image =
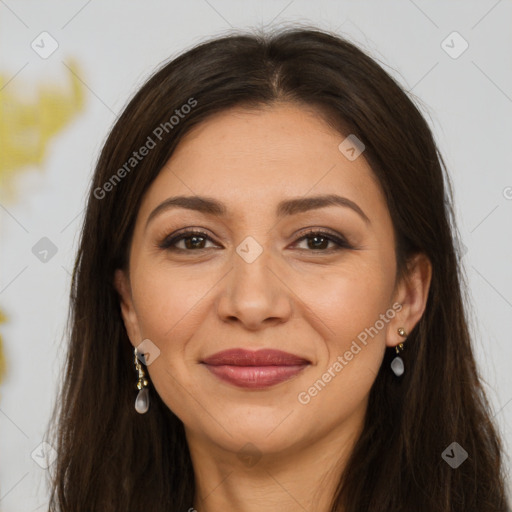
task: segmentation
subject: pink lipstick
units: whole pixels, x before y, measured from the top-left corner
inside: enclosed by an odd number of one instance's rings
[[[263,349],[255,352],[241,349],[230,349],[212,355],[202,361],[211,372],[219,378],[239,387],[258,389],[269,387],[289,379],[302,371],[311,362],[296,355],[277,350]]]

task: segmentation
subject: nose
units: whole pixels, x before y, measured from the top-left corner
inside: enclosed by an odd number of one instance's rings
[[[217,311],[219,316],[223,322],[235,323],[239,322],[245,329],[255,331],[271,325],[276,325],[286,321],[292,316],[292,293],[279,273],[270,249],[264,249],[255,260],[245,259],[237,252],[233,252],[233,266],[223,281],[223,286],[218,300]]]

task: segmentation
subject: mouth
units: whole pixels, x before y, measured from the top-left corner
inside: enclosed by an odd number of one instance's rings
[[[288,353],[276,350],[265,349],[254,352],[241,349],[230,349],[212,355],[201,361],[212,374],[224,381],[239,387],[245,388],[260,389],[275,385],[291,378],[303,371],[311,363],[307,359]]]

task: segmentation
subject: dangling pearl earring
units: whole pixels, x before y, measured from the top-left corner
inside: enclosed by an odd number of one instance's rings
[[[149,407],[149,398],[148,381],[146,380],[144,371],[137,356],[138,352],[136,347],[134,350],[134,359],[136,371],[138,372],[138,381],[136,387],[139,391],[135,400],[135,410],[140,414],[144,414],[148,411]]]
[[[391,368],[397,377],[399,377],[405,372],[404,363],[400,356],[396,356],[391,363]],[[408,336],[404,328],[401,327],[396,330],[400,336],[404,337]],[[403,342],[396,347],[395,347],[397,355],[401,351],[399,350],[403,350]]]

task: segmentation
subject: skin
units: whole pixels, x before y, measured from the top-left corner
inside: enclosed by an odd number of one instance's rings
[[[201,512],[221,510],[247,512],[276,509],[327,511],[346,460],[362,427],[370,390],[381,364],[386,346],[393,347],[405,340],[396,332],[400,326],[410,333],[425,309],[432,265],[422,254],[413,259],[408,279],[395,285],[396,269],[393,226],[383,194],[363,155],[350,162],[337,147],[345,137],[332,129],[313,111],[285,103],[256,110],[235,109],[217,114],[190,131],[145,194],[138,213],[130,251],[129,273],[117,269],[115,279],[127,333],[134,348],[147,338],[161,351],[145,369],[158,394],[183,422],[194,467],[197,491],[193,506]],[[284,382],[262,390],[247,390],[219,380],[199,362],[217,351],[238,347],[247,349],[274,348],[298,355],[312,362],[301,373]],[[390,310],[395,302],[403,306],[372,339],[306,405],[298,402],[298,393],[306,391],[348,350],[358,335]],[[349,207],[330,206],[279,218],[275,216],[276,204],[284,199],[334,193],[351,199],[364,211],[370,223]],[[167,198],[176,195],[207,196],[225,203],[229,214],[224,218],[180,208],[163,211],[146,225],[149,214]],[[212,239],[200,239],[197,250],[190,239],[175,243],[182,253],[157,247],[163,238],[185,227],[203,231]],[[337,244],[322,240],[317,249],[312,238],[304,238],[303,228],[318,228],[346,238],[352,247],[331,251]],[[248,235],[254,238],[264,251],[250,264],[235,251]],[[249,462],[239,455],[247,451],[250,442],[256,455]]]

